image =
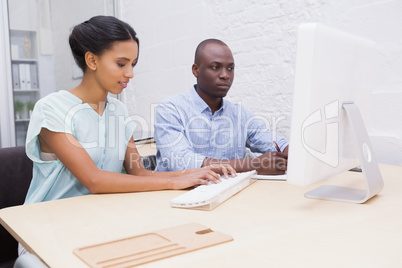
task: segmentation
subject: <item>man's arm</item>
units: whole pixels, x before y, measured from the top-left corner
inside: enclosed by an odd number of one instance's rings
[[[220,163],[230,164],[238,172],[244,172],[252,170],[257,170],[258,174],[283,174],[287,168],[287,162],[288,142],[284,139],[277,136],[277,142],[279,146],[279,150],[277,150],[273,142],[273,136],[268,127],[266,126],[270,123],[260,116],[255,116],[248,110],[242,107],[242,125],[247,132],[247,144],[246,146],[250,148],[252,152],[258,152],[263,154],[255,158],[237,159],[223,160],[210,158],[206,158],[202,164],[205,165]]]
[[[204,159],[203,166],[214,164],[228,164],[232,166],[237,172],[244,172],[252,170],[257,170],[257,174],[265,175],[269,174],[271,175],[282,174],[286,171],[287,167],[287,154],[279,152],[268,152],[256,158],[236,159],[224,160],[209,158]]]

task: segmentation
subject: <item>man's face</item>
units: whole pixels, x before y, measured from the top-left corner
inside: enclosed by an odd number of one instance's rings
[[[194,75],[197,79],[197,91],[201,97],[216,98],[221,98],[225,97],[231,86],[234,78],[234,68],[235,66],[233,56],[229,48],[225,45],[213,43],[209,43],[200,53],[196,64],[194,64],[192,69]]]

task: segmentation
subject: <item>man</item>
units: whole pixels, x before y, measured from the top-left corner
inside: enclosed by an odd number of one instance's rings
[[[265,124],[246,109],[239,104],[234,104],[224,99],[233,83],[235,65],[232,53],[228,46],[222,41],[215,39],[207,39],[200,43],[197,47],[192,71],[197,80],[197,84],[186,94],[177,95],[161,102],[156,111],[155,130],[155,138],[157,146],[157,171],[164,171],[178,170],[201,167],[211,164],[223,163],[230,164],[238,173],[256,169],[259,174],[283,174],[287,167],[288,142],[281,138],[276,143],[272,139],[272,135]],[[263,154],[255,158],[244,158],[246,146],[252,151]]]

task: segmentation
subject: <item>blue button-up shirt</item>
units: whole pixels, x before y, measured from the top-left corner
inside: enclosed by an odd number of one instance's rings
[[[155,128],[154,134],[157,147],[157,171],[170,171],[201,167],[205,158],[228,159],[239,159],[244,158],[246,146],[253,152],[264,153],[270,151],[276,151],[273,141],[272,133],[260,117],[255,116],[239,103],[235,104],[223,99],[222,107],[213,114],[210,108],[198,94],[194,87],[187,93],[174,96],[161,102],[156,109]],[[282,151],[289,143],[283,138],[278,138],[276,142]]]

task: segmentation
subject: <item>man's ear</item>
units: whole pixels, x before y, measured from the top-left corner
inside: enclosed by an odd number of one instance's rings
[[[195,77],[198,78],[198,75],[199,69],[198,65],[194,64],[192,66],[192,72]]]
[[[90,69],[94,71],[96,70],[96,55],[91,52],[86,52],[85,55],[85,60],[88,67]]]

